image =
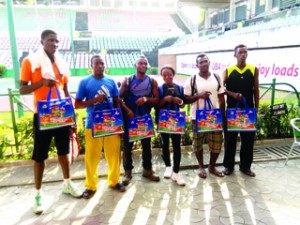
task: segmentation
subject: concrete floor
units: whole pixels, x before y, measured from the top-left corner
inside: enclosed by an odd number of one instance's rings
[[[131,183],[127,188],[126,192],[120,193],[108,187],[106,181],[106,171],[107,165],[105,161],[101,160],[99,168],[100,177],[97,191],[94,197],[89,200],[81,199],[75,199],[61,193],[62,179],[61,171],[57,163],[49,162],[46,168],[43,187],[46,204],[46,211],[41,215],[35,215],[32,211],[34,196],[32,167],[26,163],[22,165],[0,168],[0,224],[8,225],[13,224],[52,224],[66,225],[71,224],[87,224],[91,225],[102,224],[122,224],[126,225],[133,224],[140,225],[147,224],[151,225],[156,224],[188,224],[225,225],[229,224],[286,225],[294,225],[299,223],[300,217],[300,178],[299,174],[300,164],[300,159],[291,159],[286,167],[283,160],[258,162],[253,162],[253,168],[257,176],[254,178],[248,177],[238,171],[238,165],[232,175],[221,178],[208,174],[207,179],[202,179],[197,176],[196,162],[193,153],[183,151],[182,163],[183,168],[180,172],[187,184],[184,188],[168,179],[163,179],[164,165],[158,152],[153,153],[154,170],[161,177],[161,181],[157,183],[151,182],[141,176],[141,154],[134,154],[134,175]],[[84,191],[84,160],[78,159],[72,166],[73,181]],[[218,162],[222,161],[221,155]],[[208,154],[206,153],[206,163]]]

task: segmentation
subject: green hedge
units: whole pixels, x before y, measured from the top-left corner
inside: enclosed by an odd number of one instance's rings
[[[11,161],[21,159],[29,159],[33,149],[32,119],[32,115],[28,116],[25,116],[17,122],[18,131],[17,135],[20,147],[18,153],[15,149],[14,144],[13,131],[12,127],[7,124],[9,123],[0,123],[0,161]],[[293,136],[292,128],[289,123],[290,120],[299,116],[300,108],[296,105],[288,105],[288,114],[279,116],[271,116],[269,105],[260,105],[258,116],[258,120],[256,138],[258,140],[266,139],[287,138]],[[187,122],[186,131],[184,135],[182,135],[182,145],[192,145],[192,135],[191,122]],[[81,148],[83,154],[85,144],[83,123],[78,123],[78,134],[82,149]],[[152,139],[152,147],[161,147],[161,142],[159,134],[156,134]],[[77,111],[79,115],[78,121],[81,121],[85,115],[85,110]],[[51,145],[50,155],[55,155],[56,153],[54,142]],[[134,147],[140,148],[139,144]]]

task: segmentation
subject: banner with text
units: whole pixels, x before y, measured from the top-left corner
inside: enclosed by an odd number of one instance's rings
[[[299,80],[300,74],[300,47],[286,47],[288,48],[272,49],[263,49],[249,50],[247,62],[255,66],[259,69],[259,83],[271,83],[274,78],[276,78],[276,83],[281,82],[288,83],[292,85],[298,90],[300,90],[300,84]],[[236,63],[236,61],[233,55],[233,50],[228,52],[221,52],[207,53],[208,56],[211,62],[210,65],[210,70],[221,75],[227,67]],[[184,55],[178,55],[176,69],[177,73],[183,74],[187,74],[192,75],[198,72],[195,62],[197,54],[188,54]],[[287,86],[281,85],[276,87],[276,88],[284,90],[292,90]]]

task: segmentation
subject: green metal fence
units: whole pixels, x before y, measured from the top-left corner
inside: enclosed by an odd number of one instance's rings
[[[20,97],[19,90],[17,89],[8,89],[8,93],[10,104],[10,109],[11,115],[14,134],[15,144],[17,151],[19,147],[16,132],[17,134],[17,129],[15,112],[16,112],[14,103],[16,103],[18,107],[18,110],[17,110],[19,118],[23,116],[23,110],[20,111],[19,109],[24,107],[33,112],[33,109],[24,102]],[[300,103],[299,94],[297,90],[293,85],[286,83],[276,83],[276,78],[275,80],[274,78],[272,83],[264,83],[260,84],[260,87],[267,87],[267,88],[262,95],[261,93],[260,99],[261,98],[266,95],[267,92],[271,91],[271,99],[270,106],[273,106],[275,101],[275,97],[276,87],[281,85],[288,86],[293,90],[296,95],[298,104],[300,107]],[[71,93],[69,94],[73,94],[75,93]]]

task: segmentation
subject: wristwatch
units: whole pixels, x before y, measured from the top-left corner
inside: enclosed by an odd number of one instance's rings
[[[145,97],[143,97],[144,102],[147,102],[147,98]]]

